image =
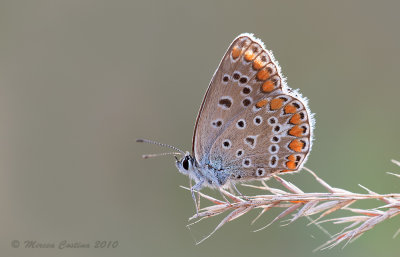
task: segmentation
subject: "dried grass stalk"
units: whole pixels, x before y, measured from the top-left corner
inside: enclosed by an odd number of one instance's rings
[[[251,195],[252,196],[243,195],[239,196],[231,194],[225,190],[220,190],[231,202],[216,199],[208,195],[198,192],[200,196],[214,203],[208,207],[201,208],[197,214],[189,218],[189,220],[196,220],[193,224],[205,218],[210,218],[228,211],[229,213],[210,234],[197,243],[198,244],[204,241],[225,224],[245,214],[254,209],[261,209],[260,214],[254,219],[252,223],[269,210],[273,208],[281,208],[285,209],[267,225],[255,231],[258,231],[266,228],[273,223],[291,214],[293,215],[288,221],[289,224],[302,217],[306,217],[311,221],[310,224],[315,224],[319,227],[321,223],[330,222],[334,224],[350,224],[338,233],[332,236],[331,239],[315,250],[321,250],[331,248],[343,242],[350,243],[366,232],[374,227],[378,224],[388,219],[400,214],[400,194],[378,194],[360,185],[363,189],[367,190],[367,194],[360,194],[333,187],[320,178],[311,170],[305,168],[328,192],[322,193],[306,193],[290,182],[278,176],[273,176],[287,191],[269,187],[265,181],[261,181],[262,186],[246,185],[245,186],[255,188],[267,192],[267,194]],[[350,208],[350,205],[358,201],[376,199],[382,201],[384,204],[371,209],[362,209]],[[338,210],[344,210],[355,214],[349,216],[327,219],[326,216]],[[319,213],[318,218],[312,219],[310,217]],[[396,165],[400,166],[400,162],[392,160]],[[388,173],[391,174],[400,178],[400,174]],[[400,233],[400,229],[393,235],[395,236]]]

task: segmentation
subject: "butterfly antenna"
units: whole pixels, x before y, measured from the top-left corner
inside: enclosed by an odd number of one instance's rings
[[[179,154],[178,155],[182,153],[178,152],[168,152],[166,153],[152,154],[148,154],[142,155],[142,158],[146,159],[156,157],[168,155],[175,155]]]
[[[170,148],[174,150],[179,152],[180,154],[185,155],[185,152],[173,146],[166,144],[153,141],[145,139],[137,139],[136,142],[152,144],[158,145],[158,146]],[[171,153],[165,153],[168,154],[173,154]]]

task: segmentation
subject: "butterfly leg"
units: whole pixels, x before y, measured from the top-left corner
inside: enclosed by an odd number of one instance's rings
[[[200,208],[200,202],[201,196],[199,192],[197,192],[197,199],[196,210],[199,210]],[[189,178],[189,188],[192,188],[193,184],[192,186],[192,180],[193,179]]]
[[[198,212],[199,208],[198,209],[199,206],[195,196],[195,191],[197,191],[197,192],[201,189],[204,182],[204,179],[198,182],[192,187],[191,188],[191,192],[193,200],[195,204],[195,206],[197,217],[199,214]]]
[[[200,208],[200,201],[201,197],[200,192],[197,192],[197,205],[196,209],[199,210]]]

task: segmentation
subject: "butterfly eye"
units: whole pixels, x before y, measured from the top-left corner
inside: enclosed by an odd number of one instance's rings
[[[187,157],[186,156],[182,163],[183,168],[186,170],[190,169],[189,168],[189,158]]]

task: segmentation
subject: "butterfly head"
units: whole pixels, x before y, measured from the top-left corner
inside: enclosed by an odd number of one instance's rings
[[[191,156],[189,152],[186,152],[184,156],[179,160],[178,158],[176,161],[176,166],[181,173],[187,175],[193,174],[193,173],[195,169],[195,158]]]
[[[135,141],[142,143],[154,144],[163,147],[171,148],[177,152],[172,152],[156,154],[148,154],[141,156],[145,159],[153,157],[169,155],[174,155],[176,160],[176,167],[178,168],[179,172],[183,174],[188,175],[193,179],[197,180],[199,176],[198,169],[196,164],[196,160],[189,152],[185,152],[173,146],[146,139],[138,139]],[[184,156],[180,159],[178,159],[177,155],[179,155]]]

